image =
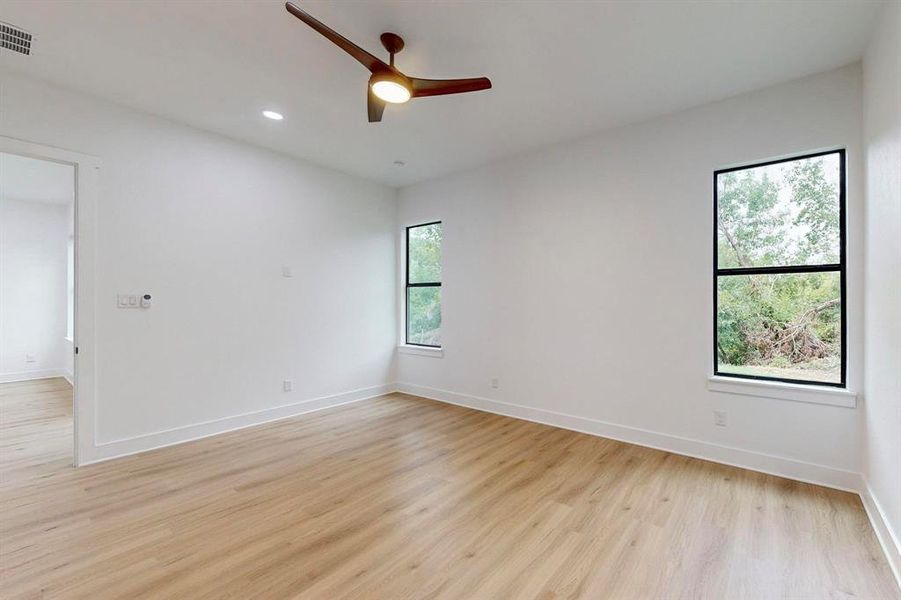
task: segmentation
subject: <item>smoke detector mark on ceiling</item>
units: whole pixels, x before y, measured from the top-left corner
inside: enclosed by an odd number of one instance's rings
[[[0,48],[10,50],[28,56],[31,54],[32,39],[33,35],[13,25],[0,21]]]

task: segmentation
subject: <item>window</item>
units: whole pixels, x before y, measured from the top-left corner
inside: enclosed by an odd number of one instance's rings
[[[714,172],[715,229],[714,234],[714,374],[722,376],[845,387],[846,367],[845,234],[845,151],[837,150]]]
[[[407,267],[406,272],[406,343],[410,345],[433,347],[441,347],[441,254],[442,226],[440,222],[433,222],[406,228]]]

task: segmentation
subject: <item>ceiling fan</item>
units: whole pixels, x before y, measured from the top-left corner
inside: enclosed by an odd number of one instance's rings
[[[388,32],[381,34],[380,39],[384,48],[391,54],[388,64],[351,42],[310,15],[291,2],[285,4],[287,11],[308,25],[342,49],[366,67],[372,73],[369,80],[367,105],[369,122],[380,122],[385,108],[385,103],[403,103],[413,98],[471,92],[492,88],[490,80],[485,77],[444,80],[424,79],[406,76],[394,66],[394,56],[404,48],[404,41],[398,34]]]

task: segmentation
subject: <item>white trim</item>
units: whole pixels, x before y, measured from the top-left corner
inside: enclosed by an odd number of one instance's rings
[[[269,422],[372,398],[394,392],[394,386],[390,384],[383,384],[341,393],[221,418],[203,422],[97,444],[89,456],[85,456],[80,464],[84,465],[96,463],[187,442]]]
[[[443,358],[444,355],[442,347],[429,347],[401,344],[398,347],[398,352],[402,354],[416,355],[437,358]]]
[[[45,369],[43,370],[25,371],[4,373],[0,373],[0,383],[9,383],[53,378],[64,377],[71,382],[68,372],[64,369]]]
[[[755,380],[716,376],[708,377],[707,387],[709,391],[801,402],[849,408],[857,408],[857,394],[846,389],[826,386],[821,386],[772,381]]]
[[[512,417],[639,445],[691,457],[752,470],[805,482],[857,493],[861,486],[861,474],[823,465],[703,441],[546,410],[406,383],[397,383],[398,390],[406,393],[487,412]]]
[[[865,478],[863,478],[860,495],[864,508],[896,580],[899,588],[901,588],[901,543],[897,534],[893,530],[881,506]]]

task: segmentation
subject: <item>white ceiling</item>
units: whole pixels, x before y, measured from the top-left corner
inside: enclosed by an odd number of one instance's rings
[[[7,199],[58,204],[68,204],[74,200],[74,166],[4,153],[0,153],[0,198]]]
[[[415,100],[400,107],[389,106],[382,124],[367,124],[365,105],[367,70],[287,12],[279,0],[249,2],[197,0],[107,1],[0,0],[0,18],[35,33],[34,56],[27,58],[0,50],[0,64],[200,127],[394,185],[402,185],[610,127],[650,117],[858,61],[881,3],[861,1],[555,1],[492,2],[371,0],[334,2],[296,0],[303,8],[369,51],[383,56],[377,36],[386,30],[401,34],[407,43],[396,64],[410,75],[431,78],[489,76],[495,88],[472,94]],[[264,107],[284,112],[283,122],[269,122],[259,115]]]

